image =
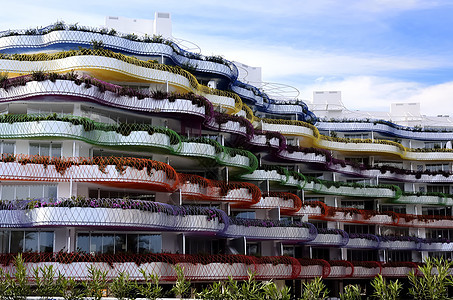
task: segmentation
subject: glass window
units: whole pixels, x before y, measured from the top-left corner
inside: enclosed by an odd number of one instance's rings
[[[239,218],[254,219],[256,218],[256,212],[252,211],[243,211],[241,212],[234,212],[235,216],[235,217]]]
[[[38,231],[0,231],[0,253],[9,253],[32,252],[54,252],[54,232],[50,231],[46,231],[42,232]]]
[[[91,234],[90,243],[90,253],[101,253],[102,251],[102,234]]]
[[[126,234],[116,234],[115,237],[115,252],[118,253],[122,253],[127,252],[127,243]]]
[[[136,234],[127,234],[127,252],[132,253],[137,253],[138,251],[138,235]]]
[[[114,249],[115,251],[114,244],[115,246],[114,239],[114,234],[104,234],[102,240],[102,253],[107,253],[111,254],[115,253]]]
[[[61,144],[45,143],[30,143],[29,148],[29,154],[32,155],[50,156],[53,157],[61,157]]]
[[[55,157],[61,157],[61,144],[51,144],[51,151],[50,156]]]
[[[14,154],[14,148],[15,144],[10,142],[4,142],[0,145],[2,146],[1,153],[4,154]]]
[[[2,185],[2,200],[12,200],[16,199],[15,196],[15,186],[11,185]]]
[[[0,253],[8,253],[9,251],[9,231],[0,231]]]
[[[159,235],[144,235],[140,234],[139,237],[138,248],[139,246],[139,253],[156,253],[161,252],[161,236]]]
[[[18,253],[23,252],[24,244],[23,246],[24,238],[24,231],[12,231],[11,233],[10,252],[11,253]]]
[[[43,193],[43,186],[41,185],[31,185],[30,188],[30,198],[34,199],[42,197]]]
[[[38,252],[38,246],[39,242],[38,238],[39,234],[38,232],[25,232],[25,241],[24,252]]]
[[[41,185],[37,184],[33,185],[24,185],[18,184],[16,185],[2,185],[1,193],[2,193],[1,199],[4,200],[25,199],[30,198],[34,199],[39,198],[57,198],[57,185]]]
[[[29,149],[29,155],[39,155],[40,153],[39,148],[39,144],[30,144]]]
[[[25,199],[29,198],[29,187],[27,186],[23,186],[23,188],[17,188],[16,186],[16,199]]]
[[[77,251],[88,253],[90,252],[90,246],[89,248],[90,242],[90,234],[88,233],[79,233],[77,236]]]
[[[39,252],[54,252],[54,232],[40,232],[39,239]]]
[[[57,185],[47,185],[45,186],[44,187],[44,193],[43,197],[46,198],[57,198]]]
[[[260,255],[261,253],[260,248],[260,244],[258,243],[247,243],[246,248],[247,246],[246,253],[248,255]]]

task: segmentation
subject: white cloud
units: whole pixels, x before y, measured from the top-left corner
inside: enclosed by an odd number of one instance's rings
[[[314,84],[300,87],[302,98],[312,100],[313,91],[342,91],[342,101],[345,107],[350,110],[377,111],[383,111],[388,112],[390,109],[390,104],[397,102],[401,103],[416,102],[421,103],[421,113],[425,115],[432,116],[443,114],[453,114],[453,81],[435,85],[426,86],[419,83],[407,81],[399,81],[389,78],[366,76],[355,76],[340,80],[336,80],[322,79]]]

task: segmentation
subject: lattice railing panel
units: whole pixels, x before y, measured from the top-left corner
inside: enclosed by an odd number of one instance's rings
[[[331,271],[331,269],[330,264],[326,261],[322,259],[310,259],[304,258],[302,259],[298,259],[298,260],[301,265],[301,270],[298,276],[298,278],[309,278],[320,277],[324,278],[328,277]]]
[[[327,261],[330,265],[330,272],[328,277],[331,278],[347,278],[352,276],[354,271],[354,267],[352,263],[348,261],[340,260],[334,260],[332,261]]]

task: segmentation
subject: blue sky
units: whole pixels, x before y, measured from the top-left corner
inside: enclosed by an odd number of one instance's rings
[[[301,99],[311,100],[314,90],[342,90],[344,106],[352,110],[388,110],[391,102],[420,102],[423,113],[430,115],[453,114],[453,0],[424,1],[420,0],[314,0],[208,1],[202,0],[180,1],[156,1],[152,0],[104,1],[55,1],[23,0],[3,3],[0,30],[28,28],[48,25],[58,20],[92,26],[103,25],[105,16],[123,16],[131,18],[154,18],[154,11],[168,12],[172,13],[173,35],[196,43],[206,55],[221,55],[228,59],[263,67],[263,80],[293,85],[299,89]]]

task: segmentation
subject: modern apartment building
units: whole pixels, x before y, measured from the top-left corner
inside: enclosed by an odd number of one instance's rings
[[[183,265],[186,276],[194,282],[247,278],[247,271],[255,272],[258,280],[272,280],[292,286],[294,294],[300,293],[301,281],[321,276],[335,296],[345,284],[359,282],[366,288],[370,278],[380,274],[389,278],[404,278],[426,255],[451,257],[453,228],[452,211],[452,126],[422,118],[415,107],[410,115],[400,115],[407,110],[395,105],[392,118],[405,126],[384,119],[347,113],[341,106],[339,92],[316,92],[312,110],[303,101],[274,99],[255,86],[239,81],[236,64],[217,56],[205,56],[185,50],[167,37],[120,32],[109,28],[97,29],[58,23],[42,29],[14,30],[0,32],[0,152],[0,256],[3,269],[12,270],[11,256],[22,252],[29,268],[50,264],[67,276],[84,280],[89,265],[108,271],[110,279],[123,270],[138,280],[142,276],[139,269],[160,275],[162,281],[175,281],[174,264]],[[170,18],[168,14],[157,14],[155,18]],[[448,121],[449,117],[441,115],[438,120]]]

